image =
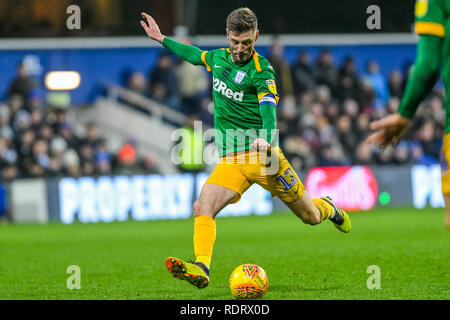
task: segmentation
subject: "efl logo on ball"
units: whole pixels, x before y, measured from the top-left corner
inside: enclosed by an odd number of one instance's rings
[[[235,268],[232,273],[229,280],[229,284],[231,293],[235,298],[240,299],[258,299],[262,298],[266,294],[268,287],[268,278],[266,272],[262,268],[255,264],[244,264]]]

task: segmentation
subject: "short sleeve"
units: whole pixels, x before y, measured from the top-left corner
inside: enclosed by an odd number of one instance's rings
[[[444,5],[441,0],[417,0],[415,6],[415,30],[417,34],[421,35],[425,34],[438,36],[439,37],[445,37],[445,14]]]
[[[203,63],[207,69],[208,73],[209,72],[212,70],[210,66],[212,65],[212,59],[213,51],[206,51],[206,50],[201,53],[201,59]]]

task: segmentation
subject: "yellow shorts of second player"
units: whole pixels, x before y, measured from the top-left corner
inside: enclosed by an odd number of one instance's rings
[[[448,133],[444,135],[442,148],[440,157],[441,169],[442,189],[442,193],[445,195],[450,195],[450,175],[449,171],[450,155],[450,133]]]
[[[267,190],[271,192],[272,197],[277,196],[283,201],[287,203],[293,202],[299,199],[305,192],[305,188],[298,176],[284,155],[279,147],[274,147],[271,152],[270,161],[265,158],[263,154],[251,151],[244,152],[239,154],[227,155],[221,158],[218,164],[205,184],[209,183],[219,185],[237,192],[240,196],[233,202],[238,202],[245,191],[254,183],[258,184]]]

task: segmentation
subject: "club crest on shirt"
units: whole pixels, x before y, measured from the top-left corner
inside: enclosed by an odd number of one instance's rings
[[[276,94],[277,94],[277,92],[276,85],[274,80],[266,80],[266,84],[268,87],[271,93]]]
[[[247,74],[243,71],[242,70],[238,70],[236,75],[234,79],[234,82],[238,84],[242,84],[244,78]]]

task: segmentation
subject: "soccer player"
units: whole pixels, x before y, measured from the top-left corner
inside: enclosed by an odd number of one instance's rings
[[[194,46],[180,43],[161,34],[158,25],[150,15],[143,13],[141,24],[148,36],[181,58],[195,65],[204,65],[213,77],[213,88],[215,139],[219,154],[219,162],[211,175],[205,183],[197,200],[194,204],[194,243],[195,261],[185,261],[172,257],[166,259],[165,264],[168,270],[177,278],[185,280],[199,288],[205,288],[209,283],[209,271],[216,234],[215,217],[226,205],[240,201],[241,195],[255,182],[271,192],[272,196],[278,196],[305,224],[316,225],[328,218],[340,231],[349,232],[351,228],[351,223],[347,213],[334,205],[329,197],[311,199],[297,175],[278,146],[276,135],[276,107],[279,97],[276,90],[275,73],[268,61],[253,49],[259,34],[256,15],[249,8],[239,8],[230,13],[226,22],[226,34],[230,47],[208,51],[203,51]],[[278,165],[268,167],[268,158]]]
[[[442,63],[446,97],[445,101],[446,117],[446,123],[441,154],[442,186],[446,210],[445,225],[450,233],[450,175],[448,171],[448,166],[450,159],[450,102],[449,98],[450,92],[450,1],[444,0],[417,0],[415,7],[415,30],[420,36],[417,48],[416,60],[407,84],[405,92],[398,109],[397,113],[389,115],[371,124],[371,130],[377,130],[367,138],[366,142],[381,147],[394,145],[398,142],[410,123],[420,103],[433,87],[439,77],[439,70]]]

